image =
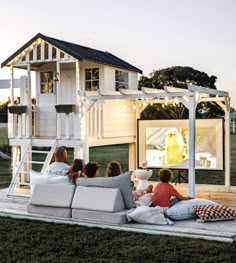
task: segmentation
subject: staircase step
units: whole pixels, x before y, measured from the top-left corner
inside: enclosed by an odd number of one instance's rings
[[[26,194],[16,193],[18,194],[10,193],[5,194],[8,196],[17,197],[21,197],[30,198],[31,195],[30,194]]]
[[[19,175],[22,174],[30,174],[30,171],[19,171],[18,173]]]
[[[44,164],[44,162],[40,161],[23,161],[23,163],[27,163],[38,164]]]
[[[30,184],[31,183],[19,182],[12,182],[12,184],[17,185],[24,185],[29,186]]]
[[[48,154],[49,152],[50,151],[45,151],[31,150],[26,151],[29,153],[37,153]]]

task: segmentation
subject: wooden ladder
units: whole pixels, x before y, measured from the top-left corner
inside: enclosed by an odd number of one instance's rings
[[[30,172],[32,165],[33,164],[40,165],[42,166],[41,171],[41,173],[45,172],[46,169],[50,163],[51,160],[56,147],[56,141],[51,147],[50,151],[34,150],[30,149],[32,148],[31,141],[29,141],[22,155],[21,154],[21,159],[17,168],[13,175],[13,177],[7,192],[6,194],[7,196],[26,197],[30,197],[30,193],[26,193],[29,192],[19,188],[26,186],[28,191],[30,187]],[[45,161],[39,161],[33,160],[33,155],[36,154],[41,154],[42,156],[46,156],[44,160]],[[26,180],[27,175],[29,179]]]

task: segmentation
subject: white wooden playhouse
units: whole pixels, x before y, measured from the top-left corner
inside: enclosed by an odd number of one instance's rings
[[[10,67],[10,75],[11,104],[9,108],[9,137],[13,152],[13,180],[7,194],[13,194],[16,185],[29,185],[29,171],[32,166],[33,147],[51,147],[50,151],[45,153],[45,159],[42,163],[42,171],[44,171],[51,160],[55,147],[61,145],[74,149],[74,156],[89,160],[89,147],[102,145],[121,144],[125,143],[129,144],[129,170],[137,168],[137,152],[136,148],[137,132],[137,120],[140,116],[140,112],[150,103],[158,102],[163,103],[171,103],[177,99],[189,108],[189,147],[190,151],[189,160],[189,195],[194,197],[195,177],[195,111],[197,103],[201,101],[215,101],[224,109],[225,113],[225,171],[225,185],[230,186],[229,115],[229,97],[227,92],[189,85],[187,90],[168,87],[164,90],[145,88],[138,90],[138,75],[142,71],[108,52],[101,51],[49,37],[39,33],[2,63],[1,67]],[[14,74],[14,69],[23,69],[27,70],[27,76],[17,80],[17,86],[21,81],[21,99],[20,104],[14,106],[14,89],[15,85]],[[31,97],[33,85],[35,85],[36,93],[36,104],[32,105]],[[35,80],[31,79],[34,71]]]

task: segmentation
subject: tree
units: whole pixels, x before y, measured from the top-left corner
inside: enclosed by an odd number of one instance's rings
[[[164,89],[164,86],[172,86],[180,88],[184,88],[187,89],[187,84],[191,84],[190,83],[194,85],[216,89],[215,83],[218,77],[214,76],[210,76],[210,77],[204,72],[199,71],[194,69],[190,67],[186,67],[176,66],[174,67],[168,68],[154,71],[150,74],[150,78],[144,76],[140,78],[139,85],[140,89],[142,87],[149,87],[161,89]]]
[[[187,85],[189,84],[216,89],[215,83],[218,77],[214,76],[209,76],[205,72],[201,72],[190,67],[185,67],[178,66],[154,71],[150,75],[150,77],[142,76],[139,81],[139,90],[142,87],[148,87],[160,89],[164,89],[164,86],[171,86],[184,89],[187,89]],[[165,105],[156,103],[157,104],[149,105],[141,114],[141,118],[146,119],[163,119],[170,118],[175,119],[184,118],[188,118],[188,110],[182,103]],[[210,118],[219,116],[223,116],[224,112],[219,105],[213,102],[206,102],[202,103],[199,103],[196,110],[196,118]]]

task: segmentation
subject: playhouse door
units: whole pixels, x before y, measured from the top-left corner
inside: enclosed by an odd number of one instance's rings
[[[75,90],[75,70],[63,70],[61,71],[60,84],[60,104],[75,104],[76,99],[75,98],[76,95]],[[61,133],[62,137],[71,138],[69,137],[74,137],[74,128],[73,130],[74,122],[74,114],[61,114],[60,119],[61,117]]]
[[[75,102],[75,71],[73,70],[62,70],[61,73],[60,83],[61,87],[60,102],[62,104],[74,104]]]
[[[56,135],[56,112],[55,108],[56,102],[56,94],[52,93],[40,93],[39,96],[38,118],[38,134],[35,136],[39,135],[39,137],[55,137]]]

